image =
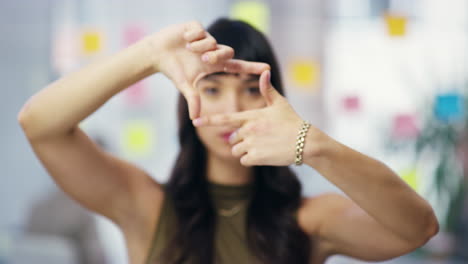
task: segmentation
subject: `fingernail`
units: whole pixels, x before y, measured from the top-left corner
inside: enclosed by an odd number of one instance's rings
[[[231,134],[228,140],[229,142],[233,142],[232,141],[235,137],[237,133],[237,130]]]
[[[202,122],[201,118],[196,118],[198,119],[195,119],[192,121],[194,126],[199,126],[203,123]]]
[[[202,57],[202,61],[207,62],[209,61],[209,55],[208,54],[204,54]]]
[[[266,74],[267,74],[267,81],[270,82],[271,82],[271,72],[268,70]]]

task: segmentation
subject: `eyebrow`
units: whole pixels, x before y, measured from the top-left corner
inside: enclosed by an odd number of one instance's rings
[[[239,74],[235,73],[230,73],[220,72],[216,72],[218,73],[213,73],[208,75],[201,79],[203,80],[210,81],[218,83],[221,82],[215,77],[219,76],[221,76],[230,75],[239,76]],[[248,77],[242,82],[246,83],[254,81],[259,81],[259,76],[254,74],[249,74]]]

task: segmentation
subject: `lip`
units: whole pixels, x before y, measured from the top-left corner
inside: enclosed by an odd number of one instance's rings
[[[234,132],[236,130],[232,130],[232,131],[223,132],[218,135],[224,140],[222,141],[229,142],[230,135],[231,136]]]

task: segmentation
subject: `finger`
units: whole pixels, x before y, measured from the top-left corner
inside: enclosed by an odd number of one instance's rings
[[[216,50],[207,52],[202,55],[202,60],[211,64],[215,64],[219,62],[224,61],[231,59],[234,55],[234,51],[231,47],[223,45],[218,45]]]
[[[189,115],[191,120],[198,118],[200,113],[200,107],[201,109],[200,102],[200,98],[199,94],[196,89],[194,89],[186,83],[187,84],[182,84],[179,90],[181,91],[185,98],[187,102],[189,111]]]
[[[232,147],[231,151],[233,156],[239,158],[246,154],[248,152],[248,148],[247,143],[243,142],[240,142]]]
[[[240,163],[244,166],[250,167],[251,166],[255,165],[253,160],[253,156],[249,153],[248,153],[244,155],[240,158]]]
[[[200,40],[189,43],[187,43],[187,48],[192,51],[194,52],[201,53],[205,52],[210,51],[216,50],[218,46],[216,40],[211,36],[210,36]]]
[[[230,135],[229,139],[229,143],[232,145],[234,145],[240,142],[244,139],[245,135],[245,126],[242,126],[233,133]]]
[[[200,23],[196,21],[193,21],[186,24],[184,35],[184,39],[188,42],[192,42],[198,40],[200,40],[206,37],[206,32],[203,27]]]
[[[247,121],[251,118],[251,114],[249,110],[244,112],[240,112],[229,114],[217,114],[219,115],[206,116],[200,117],[194,120],[193,121],[194,126],[225,126],[240,127]]]
[[[236,59],[227,60],[224,66],[224,70],[225,72],[234,73],[243,73],[256,74],[260,75],[263,72],[270,69],[270,67],[268,64],[260,62],[252,62],[241,60]]]
[[[272,105],[281,96],[278,92],[272,85],[270,80],[271,78],[271,72],[268,70],[262,73],[260,77],[259,84],[260,82],[260,91],[262,95],[266,101],[268,106]]]

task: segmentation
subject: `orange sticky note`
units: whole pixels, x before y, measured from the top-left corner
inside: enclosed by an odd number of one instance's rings
[[[248,23],[260,31],[267,33],[269,32],[270,11],[267,4],[262,2],[254,1],[240,1],[233,4],[231,8],[231,17],[235,19],[241,20]]]
[[[81,40],[82,44],[82,50],[84,54],[89,55],[97,53],[101,51],[103,46],[103,34],[100,32],[96,30],[85,30],[82,34]]]
[[[319,75],[319,65],[315,61],[309,60],[295,60],[290,63],[290,72],[291,80],[294,85],[304,90],[311,91],[314,89],[318,81]]]
[[[405,17],[406,16],[386,14],[388,15],[385,15],[385,19],[387,27],[388,34],[391,36],[395,37],[399,37],[404,36],[406,32],[407,22],[407,18]]]

